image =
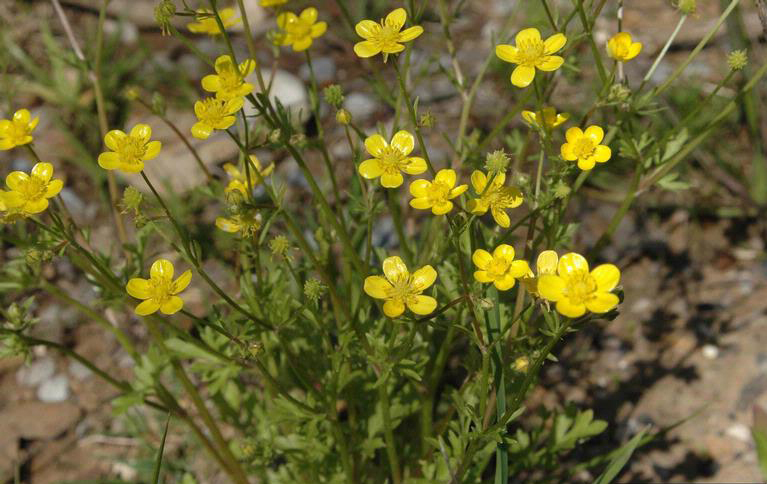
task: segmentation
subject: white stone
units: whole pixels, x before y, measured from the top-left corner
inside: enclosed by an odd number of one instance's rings
[[[38,385],[51,377],[55,371],[55,362],[49,357],[45,357],[31,363],[30,365],[20,368],[16,375],[17,382],[20,384],[32,387]]]
[[[271,101],[275,106],[277,99],[288,111],[292,122],[296,125],[302,124],[308,120],[311,114],[308,94],[305,85],[298,77],[284,70],[277,70],[274,74],[269,95]],[[247,81],[255,86],[254,92],[260,92],[260,88],[257,76],[254,71],[247,77]],[[252,116],[259,113],[250,103],[246,101],[245,106],[245,111],[248,116]],[[264,83],[268,85],[272,75],[271,69],[262,69],[262,75]]]
[[[706,344],[708,345],[703,346],[702,351],[703,356],[708,359],[712,359],[712,360],[717,358],[719,354],[719,350],[717,346],[710,344]]]
[[[59,374],[45,381],[38,387],[37,396],[40,401],[51,403],[65,401],[69,396],[69,383],[67,378],[64,374]]]
[[[750,443],[752,440],[751,431],[745,424],[738,423],[731,426],[727,429],[725,433],[729,436],[743,442]]]
[[[364,121],[373,115],[377,111],[378,105],[375,99],[368,95],[363,93],[358,93],[354,92],[347,95],[344,102],[344,108],[348,110],[354,120]]]

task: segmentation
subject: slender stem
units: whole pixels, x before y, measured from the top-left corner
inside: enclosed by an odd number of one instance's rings
[[[558,28],[550,9],[547,0],[541,0],[541,2],[544,8],[547,17],[554,31],[558,31]]]
[[[592,27],[586,16],[583,4],[583,0],[574,0],[576,3],[576,8],[583,27],[587,36],[597,68],[598,73],[602,83],[604,85],[607,80],[607,75],[601,58],[600,51],[595,42],[592,30]]]
[[[496,415],[499,420],[502,418],[506,410],[506,396],[504,366],[505,368],[502,345],[497,345],[494,354],[494,361],[495,365],[494,378],[496,389]],[[508,458],[508,452],[506,443],[502,440],[496,444],[496,459],[495,484],[507,484],[509,479]],[[490,296],[494,302],[493,308],[490,314],[491,327],[488,335],[491,343],[495,340],[501,338],[500,304],[500,300],[498,290],[492,285],[489,290]]]
[[[433,177],[436,173],[436,172],[431,163],[425,143],[423,139],[415,110],[415,108],[412,103],[402,75],[398,64],[395,59],[393,63],[395,72],[399,83],[400,89],[409,112],[410,116],[422,154],[426,162],[428,168]]]
[[[391,193],[394,190],[385,190],[385,196],[389,211],[392,217],[396,233],[399,240],[399,245],[403,253],[406,262],[408,266],[412,266],[413,262],[412,257],[412,253],[409,247],[407,237],[405,233],[400,208],[397,204],[397,200],[395,200],[395,196]]]
[[[734,9],[739,4],[740,0],[732,0],[731,2],[719,18],[717,22],[714,26],[698,44],[681,65],[659,86],[653,90],[653,95],[656,96],[661,93],[670,86],[670,85],[686,68],[697,56],[716,33],[727,18]]]
[[[400,467],[399,460],[393,434],[393,430],[390,412],[390,402],[387,385],[388,378],[379,385],[379,398],[381,402],[384,424],[384,435],[386,446],[386,451],[390,467],[390,471],[393,483],[398,484],[401,482]]]
[[[687,18],[687,14],[683,14],[680,18],[674,30],[655,60],[645,76],[638,90],[641,91],[642,87],[650,80],[661,61],[665,56],[676,37],[680,31],[682,26]]]

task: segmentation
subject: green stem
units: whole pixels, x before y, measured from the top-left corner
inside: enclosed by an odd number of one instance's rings
[[[390,412],[390,403],[387,385],[388,378],[379,385],[379,398],[381,402],[384,424],[384,434],[386,446],[386,451],[390,467],[390,471],[393,483],[398,484],[401,482],[400,469],[399,461],[393,434],[393,430]]]
[[[641,91],[642,87],[650,80],[661,61],[664,57],[681,29],[687,17],[687,14],[683,14],[679,20],[674,30],[650,68],[644,78],[638,90]]]
[[[393,63],[395,72],[397,77],[400,89],[408,109],[410,116],[423,157],[432,176],[436,176],[436,172],[431,163],[425,143],[423,139],[414,106],[413,106],[398,64],[395,59]]]
[[[602,62],[600,51],[595,42],[592,30],[592,27],[587,18],[585,12],[583,5],[583,0],[576,0],[576,8],[583,27],[588,38],[599,76],[603,85],[607,82],[607,76],[606,71]]]

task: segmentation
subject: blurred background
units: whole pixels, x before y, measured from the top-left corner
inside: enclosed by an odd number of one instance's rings
[[[752,433],[754,418],[767,403],[767,262],[765,255],[767,185],[765,81],[750,93],[739,100],[739,110],[659,187],[643,192],[601,256],[621,267],[626,299],[617,320],[579,332],[560,352],[558,363],[549,364],[528,405],[569,403],[594,408],[595,416],[613,424],[579,452],[605,452],[648,424],[655,429],[672,426],[664,437],[637,451],[620,482],[756,482],[762,480]],[[163,423],[131,413],[114,417],[110,403],[115,394],[79,363],[39,349],[28,365],[15,358],[0,359],[0,482],[134,482],[142,469],[150,469]],[[35,150],[67,180],[61,195],[80,224],[91,227],[94,246],[115,245],[104,173],[94,162],[102,147],[91,85],[79,67],[50,1],[0,1],[0,114],[4,117],[24,106],[41,119],[35,134]],[[180,140],[148,108],[162,104],[168,117],[185,133],[195,121],[191,105],[200,94],[199,81],[209,70],[179,40],[162,34],[154,19],[155,0],[111,0],[107,8],[102,79],[111,129],[148,121],[163,144],[163,154],[149,166],[150,177],[186,201],[178,210],[198,224],[190,230],[211,247],[224,251],[232,248],[210,236],[217,212],[201,186],[204,177]],[[732,50],[748,48],[749,66],[700,111],[701,125],[720,111],[725,99],[767,60],[765,38],[753,0],[746,0],[736,10],[657,108],[655,115],[671,127],[696,107],[728,72],[726,57]],[[345,107],[365,130],[392,120],[393,111],[377,97],[375,85],[351,50],[354,40],[335,1],[288,2],[292,11],[314,4],[330,29],[311,49],[319,84],[340,83],[346,94]],[[438,131],[455,132],[462,103],[445,73],[451,59],[440,33],[439,16],[427,9],[423,23],[426,33],[413,48],[413,80],[420,110],[433,113],[436,128],[428,132],[431,159],[445,159],[450,147]],[[539,1],[484,0],[467,2],[452,31],[457,58],[470,77],[476,74],[493,45],[492,34],[511,21],[511,33],[531,24],[549,32]],[[80,352],[116,374],[130,375],[130,359],[91,321],[54,298],[36,299],[37,333]],[[572,250],[592,247],[619,204],[632,167],[617,163],[591,176],[569,218],[578,223]],[[625,0],[623,29],[645,45],[641,56],[626,65],[626,76],[636,88],[681,17],[670,1]],[[508,82],[508,66],[495,60],[481,86],[469,122],[469,134],[489,131],[521,95]],[[661,83],[709,31],[728,1],[707,0],[688,18],[650,83]],[[283,49],[275,76],[276,95],[287,105],[308,110],[308,72],[304,56]],[[595,71],[567,72],[552,97],[560,111],[582,114],[593,101]],[[64,10],[87,57],[93,50],[100,0],[61,0]],[[95,298],[91,286],[61,257],[45,266],[44,276],[86,304]],[[246,0],[263,67],[271,66],[276,53],[267,38],[275,17],[252,0]],[[201,156],[215,176],[222,176],[222,165],[237,159],[237,148],[221,133],[198,145]],[[276,162],[275,176],[289,185],[296,204],[308,197],[305,182],[294,163],[281,163],[285,154],[262,152],[261,163]],[[616,31],[617,1],[608,1],[595,28],[603,43]],[[513,148],[530,132],[517,117],[493,144]],[[25,150],[0,152],[2,174],[33,165]],[[394,5],[391,1],[348,2],[355,21]],[[183,18],[174,23],[202,51],[214,57],[224,51],[213,39],[187,33]],[[334,127],[327,131],[335,157],[350,158],[343,131]],[[397,246],[392,224],[384,218],[374,235],[376,245]],[[191,287],[185,301],[192,312],[205,306],[205,292]],[[204,460],[170,460],[205,476]],[[355,174],[350,160],[336,171],[342,185]],[[122,95],[131,85],[140,88],[142,104]],[[170,434],[165,453],[182,447],[181,437]],[[239,56],[247,52],[241,34],[233,45]],[[12,247],[2,246],[0,264],[14,255]],[[570,1],[556,2],[569,12]],[[131,331],[140,338],[142,326]]]

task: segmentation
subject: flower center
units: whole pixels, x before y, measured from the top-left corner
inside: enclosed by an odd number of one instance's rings
[[[412,283],[412,277],[408,274],[400,274],[394,281],[390,281],[392,284],[392,288],[387,291],[387,296],[391,299],[395,300],[406,301],[413,296],[418,294],[421,292]]]
[[[20,193],[26,201],[35,201],[43,198],[47,187],[47,183],[39,177],[34,176],[30,176],[27,180],[23,181],[18,187],[16,191]]]
[[[390,146],[386,146],[382,151],[378,158],[383,168],[384,172],[391,174],[398,173],[405,157],[403,155],[397,148]]]
[[[142,139],[128,136],[118,152],[123,162],[126,163],[135,164],[142,160],[145,155],[147,150],[145,141]]]
[[[151,287],[152,299],[159,304],[166,302],[169,299],[174,288],[174,284],[172,280],[164,278],[151,278],[149,282]]]
[[[302,38],[310,35],[312,24],[300,20],[296,22],[289,25],[288,33],[289,33],[296,38]]]
[[[383,49],[389,49],[394,47],[398,42],[401,27],[398,26],[388,25],[384,23],[378,33],[373,40],[377,45],[379,47]]]
[[[10,128],[7,134],[8,138],[15,141],[21,141],[28,135],[30,131],[26,123],[23,123],[15,121],[11,123]]]
[[[226,111],[226,101],[218,99],[212,98],[204,100],[204,111],[201,120],[212,123],[219,122],[229,114]]]
[[[597,284],[595,279],[587,271],[580,271],[572,274],[565,279],[565,285],[564,294],[574,304],[583,304],[593,298],[597,290]]]
[[[544,55],[544,43],[540,40],[525,40],[516,46],[518,50],[520,65],[533,66],[538,59]]]
[[[583,137],[576,142],[574,149],[576,156],[580,159],[586,158],[590,157],[593,153],[595,149],[595,144],[591,139],[587,137]]]
[[[506,273],[508,271],[509,265],[508,261],[502,258],[493,257],[493,259],[487,267],[487,272],[492,278],[497,279],[503,277]]]
[[[427,190],[427,197],[430,203],[434,204],[442,202],[447,201],[449,196],[450,188],[446,183],[442,182],[433,182]]]
[[[616,58],[624,58],[628,56],[629,54],[630,46],[626,43],[617,43],[614,47],[615,51],[614,53]]]
[[[516,194],[510,187],[491,187],[485,197],[490,205],[497,208],[513,208],[515,205]]]

